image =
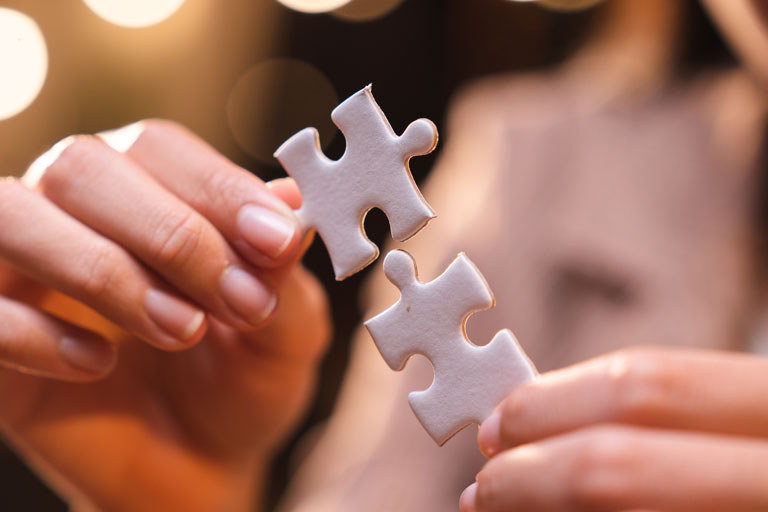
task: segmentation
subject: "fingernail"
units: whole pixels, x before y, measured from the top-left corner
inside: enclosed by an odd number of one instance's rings
[[[60,357],[67,363],[76,368],[93,373],[103,373],[110,369],[113,365],[115,360],[115,353],[112,347],[106,341],[84,338],[64,337],[60,340],[58,348]]]
[[[223,274],[220,281],[220,290],[223,298],[229,306],[249,323],[257,324],[269,316],[275,308],[277,300],[273,292],[257,279],[246,271],[237,267],[231,266]]]
[[[149,289],[146,293],[144,301],[144,307],[147,314],[161,329],[174,338],[183,342],[190,340],[198,331],[203,323],[205,316],[203,312],[181,300],[163,291],[155,289]]]
[[[460,506],[460,512],[475,512],[476,509],[475,504],[476,493],[477,487],[477,483],[473,483],[464,490],[461,495],[459,504]]]
[[[497,454],[501,450],[500,431],[501,414],[496,412],[486,419],[481,425],[478,432],[478,445],[483,454],[490,458]]]
[[[282,255],[294,237],[297,227],[290,219],[269,209],[255,205],[246,205],[239,210],[236,223],[238,229],[245,240],[255,248],[273,258],[277,258]]]

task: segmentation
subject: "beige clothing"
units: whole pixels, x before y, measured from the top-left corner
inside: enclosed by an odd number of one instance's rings
[[[762,112],[747,83],[738,78],[724,77],[666,90],[650,98],[602,102],[591,93],[589,84],[553,75],[489,79],[462,95],[452,109],[444,152],[425,192],[439,217],[404,247],[415,256],[422,280],[433,279],[459,251],[465,251],[486,277],[498,301],[495,309],[473,315],[468,324],[469,337],[477,344],[487,343],[498,329],[509,326],[542,372],[632,344],[664,344],[743,349],[754,317],[757,273],[753,248],[753,163]],[[414,357],[402,373],[392,372],[381,359],[367,333],[361,330],[355,342],[353,357],[336,411],[294,482],[285,511],[456,511],[459,493],[471,482],[484,461],[475,444],[476,428],[467,429],[439,449],[420,426],[407,406],[407,392],[428,387],[432,377],[429,363]],[[370,282],[367,316],[377,313],[397,299],[397,289],[386,281],[379,267]]]

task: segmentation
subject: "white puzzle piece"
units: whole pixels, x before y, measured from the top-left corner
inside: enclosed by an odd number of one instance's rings
[[[422,118],[411,123],[401,136],[397,136],[374,99],[369,85],[337,106],[331,114],[332,120],[345,136],[347,144],[344,155],[336,161],[326,158],[320,146],[316,128],[306,128],[295,134],[278,148],[275,155],[290,176],[296,180],[304,201],[296,215],[305,228],[314,228],[323,240],[329,253],[337,280],[341,280],[361,270],[377,258],[380,250],[364,235],[363,224],[365,214],[373,207],[380,208],[388,217],[392,235],[398,241],[406,240],[416,234],[435,215],[420,193],[410,173],[408,162],[411,157],[430,153],[437,145],[437,131],[433,122]]]
[[[466,337],[465,324],[471,313],[492,308],[496,302],[483,276],[465,254],[461,253],[438,278],[425,284],[418,280],[415,262],[406,251],[396,250],[387,254],[384,261],[384,270],[388,279],[401,290],[401,298],[392,306],[364,323],[383,358],[392,369],[401,370],[412,355],[419,354],[426,356],[434,366],[434,381],[428,389],[409,393],[409,402],[417,418],[440,446],[465,426],[485,420],[504,397],[517,386],[533,378],[536,370],[508,329],[500,330],[487,346],[472,345]]]

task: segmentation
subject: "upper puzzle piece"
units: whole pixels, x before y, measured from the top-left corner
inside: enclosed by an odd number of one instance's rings
[[[410,173],[408,162],[411,157],[429,153],[435,148],[438,136],[435,125],[427,119],[419,119],[411,123],[401,136],[397,136],[374,99],[369,85],[346,100],[334,109],[331,115],[333,121],[346,138],[346,151],[340,159],[335,161],[328,159],[321,150],[316,128],[305,128],[291,137],[275,152],[275,156],[297,183],[303,198],[303,203],[297,214],[299,221],[307,228],[315,228],[324,242],[329,253],[337,280],[341,280],[359,271],[376,259],[379,253],[378,247],[369,240],[363,231],[363,221],[366,213],[373,207],[381,208],[388,217],[393,238],[402,241],[412,237],[435,215],[420,193]]]
[[[485,420],[504,397],[516,387],[536,376],[536,371],[510,331],[505,329],[498,332],[489,344],[482,346],[472,345],[466,337],[465,324],[471,313],[493,307],[494,299],[488,286],[480,272],[462,252],[439,277],[425,284],[418,280],[414,261],[408,253],[397,250],[388,253],[384,261],[384,271],[389,280],[401,290],[401,298],[392,306],[364,323],[385,361],[393,370],[401,370],[412,355],[421,354],[430,359],[434,368],[434,381],[428,389],[409,393],[409,402],[418,419],[436,442],[441,445],[465,426]]]

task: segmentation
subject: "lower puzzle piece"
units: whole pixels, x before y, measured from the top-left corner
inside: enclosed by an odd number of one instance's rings
[[[419,354],[426,356],[432,363],[435,375],[433,383],[427,390],[409,393],[409,402],[418,419],[434,440],[441,445],[465,426],[485,420],[504,397],[516,387],[534,377],[536,370],[509,330],[500,330],[487,346],[477,346],[470,343],[465,332],[466,321],[472,313],[493,307],[494,299],[487,284],[479,271],[462,252],[439,277],[425,284],[418,280],[415,263],[408,253],[397,250],[388,253],[384,261],[384,271],[389,280],[401,290],[401,298],[391,307],[364,323],[387,364],[394,370],[401,370],[412,355]]]

